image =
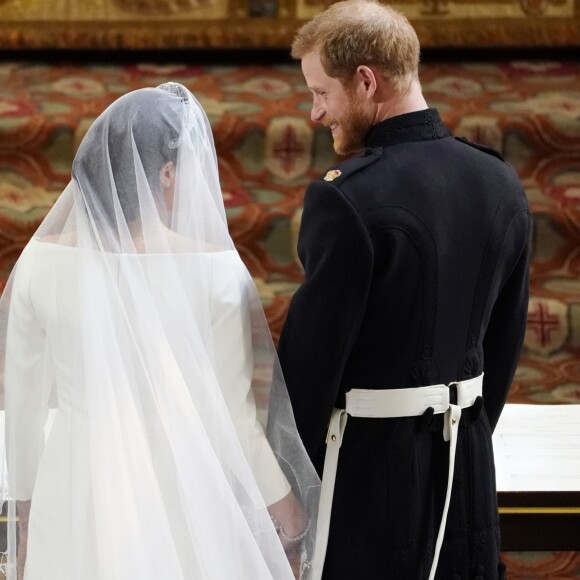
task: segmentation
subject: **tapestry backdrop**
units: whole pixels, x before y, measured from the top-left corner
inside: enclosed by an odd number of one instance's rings
[[[197,96],[212,122],[227,213],[233,240],[258,284],[275,339],[279,334],[291,296],[304,278],[295,251],[304,193],[309,180],[320,177],[336,160],[328,129],[313,124],[309,118],[311,99],[298,65],[197,67],[184,65],[156,65],[82,66],[0,62],[0,288],[4,283],[19,253],[69,179],[74,151],[91,123],[114,99],[131,90],[172,80],[186,84]],[[524,353],[510,396],[511,402],[580,403],[580,64],[573,62],[511,62],[499,63],[428,63],[421,68],[422,85],[429,104],[437,108],[453,133],[498,149],[514,167],[523,181],[534,216],[533,260],[531,270],[531,297]]]
[[[227,47],[287,48],[298,26],[324,9],[334,0],[91,0],[0,0],[0,48],[133,48],[137,49]],[[422,43],[425,47],[528,46],[576,46],[580,35],[580,0],[399,0],[392,4],[405,13],[415,25]]]

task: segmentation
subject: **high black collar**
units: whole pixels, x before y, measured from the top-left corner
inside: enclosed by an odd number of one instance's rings
[[[389,118],[373,126],[367,135],[365,141],[365,146],[370,148],[381,147],[407,142],[438,139],[450,136],[451,134],[442,121],[437,110],[433,108],[427,109],[404,114]]]

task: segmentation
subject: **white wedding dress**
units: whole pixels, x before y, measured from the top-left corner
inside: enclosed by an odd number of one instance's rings
[[[82,310],[78,289],[80,253],[77,248],[32,239],[22,254],[14,281],[10,319],[11,339],[7,354],[7,376],[12,381],[7,413],[18,434],[17,480],[11,482],[11,492],[16,499],[32,499],[25,580],[89,580],[103,578],[102,561],[95,539],[100,506],[94,504],[94,477],[111,481],[111,500],[115,497],[119,473],[95,474],[91,456],[91,425],[87,420],[86,377],[79,373],[76,361],[85,356],[78,315]],[[173,288],[167,286],[166,268],[176,260],[203,340],[212,342],[207,349],[234,428],[266,505],[271,505],[288,494],[290,487],[276,460],[259,421],[251,385],[254,366],[246,270],[236,251],[173,254],[170,261],[165,254],[108,254],[106,268],[117,281],[120,295],[124,294],[124,271],[137,261],[146,276],[162,327],[169,332],[180,333],[179,319],[182,313],[174,311],[172,299]],[[156,444],[157,417],[154,408],[143,413],[149,423],[149,443],[155,451],[152,460],[163,497],[171,497],[174,469],[162,439]],[[179,542],[186,524],[178,508],[166,504],[171,531],[186,580],[206,578],[199,566],[194,547]],[[128,517],[121,503],[111,525],[126,530],[127,538],[140,533],[133,523],[155,527],[148,513],[148,505],[127,506],[128,510],[142,510],[137,516]],[[52,369],[53,393],[57,402],[56,418],[44,447],[43,422],[48,411],[47,367]],[[187,441],[192,457],[207,452],[205,442],[197,450],[195,441]],[[119,312],[117,329],[121,336],[129,327]],[[173,353],[186,366],[189,352]],[[169,336],[171,344],[180,345],[180,336]],[[50,352],[48,362],[38,354]],[[211,476],[200,470],[199,478]],[[258,570],[252,580],[263,577]],[[175,580],[168,575],[162,580]]]
[[[0,300],[0,402],[5,412],[4,462],[0,461],[0,496],[7,515],[7,551],[4,557],[7,580],[16,580],[24,555],[17,528],[17,516],[25,519],[31,499],[25,580],[294,580],[293,566],[304,580],[311,577],[320,482],[298,435],[289,398],[257,289],[229,234],[210,123],[195,96],[184,86],[169,82],[157,88],[141,88],[117,99],[96,119],[81,142],[73,162],[71,180],[17,261]],[[56,408],[53,425],[45,443],[48,408]]]

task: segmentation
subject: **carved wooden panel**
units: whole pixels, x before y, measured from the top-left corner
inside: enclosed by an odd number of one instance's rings
[[[232,48],[239,47],[288,48],[298,26],[324,9],[332,0],[90,0],[0,0],[0,48],[117,48],[140,49],[173,48]],[[580,37],[580,0],[399,0],[394,4],[412,20],[424,47],[578,46]]]

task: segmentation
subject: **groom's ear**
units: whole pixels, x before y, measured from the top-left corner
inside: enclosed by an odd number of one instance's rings
[[[355,89],[360,98],[368,101],[372,101],[378,88],[378,82],[376,73],[371,67],[364,65],[360,65],[357,69],[353,79]]]

